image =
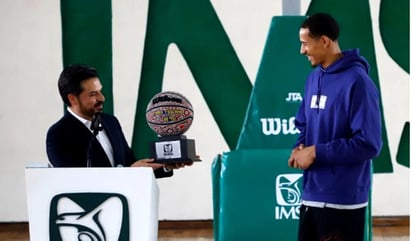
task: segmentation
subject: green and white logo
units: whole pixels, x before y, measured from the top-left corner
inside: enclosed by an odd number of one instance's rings
[[[122,194],[108,193],[65,193],[57,195],[52,199],[50,207],[50,218],[49,223],[50,229],[50,240],[57,241],[71,241],[75,240],[102,241],[125,241],[129,240],[129,210],[126,198]]]
[[[294,219],[299,219],[299,208],[302,200],[301,197],[301,190],[302,174],[281,174],[276,177],[275,192],[275,198],[276,202],[275,211],[275,220]]]

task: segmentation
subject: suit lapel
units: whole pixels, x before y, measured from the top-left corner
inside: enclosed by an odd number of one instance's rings
[[[119,150],[120,150],[118,141],[116,137],[117,136],[116,132],[119,131],[113,123],[108,119],[106,115],[102,115],[102,120],[101,118],[103,129],[104,129],[111,144],[112,145],[114,162],[114,166],[116,166],[119,164],[125,165],[123,164],[125,163],[119,163],[119,160],[123,160],[122,159],[119,154]]]
[[[66,112],[65,115],[73,124],[74,127],[72,131],[78,130],[77,131],[80,139],[84,140],[88,140],[88,145],[92,144],[93,145],[90,153],[92,160],[92,166],[95,167],[109,167],[111,166],[110,161],[107,156],[103,148],[98,140],[95,140],[94,143],[91,143],[93,136],[93,135],[89,128],[88,128],[79,120],[71,114],[68,112]],[[85,149],[88,150],[88,147]]]

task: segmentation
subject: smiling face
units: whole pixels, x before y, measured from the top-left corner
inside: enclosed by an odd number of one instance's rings
[[[301,44],[300,51],[301,55],[306,55],[312,66],[316,66],[320,64],[325,67],[326,62],[327,58],[327,48],[329,39],[325,36],[322,36],[318,38],[314,38],[314,37],[310,35],[310,32],[308,28],[301,28],[299,32],[299,36]]]
[[[79,95],[69,94],[68,96],[71,104],[70,108],[78,115],[86,119],[91,120],[95,113],[102,112],[105,99],[104,95],[102,93],[102,86],[99,79],[96,77],[91,78],[81,82],[82,91]]]

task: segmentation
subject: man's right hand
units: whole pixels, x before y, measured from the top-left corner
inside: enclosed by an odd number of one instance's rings
[[[131,167],[149,167],[153,168],[153,170],[159,169],[160,168],[165,167],[165,164],[159,163],[155,163],[153,158],[144,158],[146,159],[142,159],[138,160],[131,165]]]
[[[290,156],[288,160],[288,166],[294,168],[299,168],[298,165],[295,155],[296,153],[304,148],[304,144],[300,144],[299,146],[293,149]]]

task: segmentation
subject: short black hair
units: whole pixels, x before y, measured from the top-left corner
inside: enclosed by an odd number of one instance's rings
[[[73,64],[75,65],[70,65],[63,70],[60,75],[58,81],[58,86],[59,92],[63,101],[66,105],[70,106],[70,103],[68,99],[68,94],[73,94],[77,96],[83,91],[81,84],[82,81],[95,77],[98,77],[98,74],[95,68],[86,65],[80,64]]]
[[[308,28],[309,30],[309,35],[314,38],[319,38],[323,35],[327,36],[328,37],[332,40],[334,41],[338,39],[340,30],[339,25],[335,19],[330,15],[326,13],[317,13],[310,16],[301,24],[301,28]]]

